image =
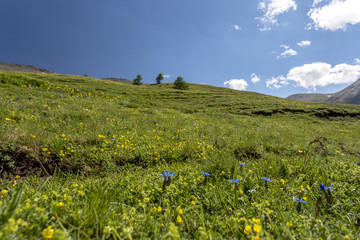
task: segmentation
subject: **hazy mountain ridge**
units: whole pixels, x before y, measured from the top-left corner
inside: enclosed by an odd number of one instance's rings
[[[349,86],[342,90],[338,92],[330,94],[307,93],[295,94],[286,97],[290,99],[302,101],[321,102],[338,103],[351,104],[355,104],[360,105],[360,79],[355,82]]]
[[[0,70],[11,71],[23,72],[40,73],[52,73],[52,72],[43,68],[39,68],[35,66],[30,65],[16,64],[12,63],[0,62]]]

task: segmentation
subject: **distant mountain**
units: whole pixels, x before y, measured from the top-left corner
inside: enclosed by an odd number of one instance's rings
[[[302,94],[294,94],[287,97],[289,99],[297,100],[301,101],[322,102],[340,103],[351,104],[355,104],[360,105],[360,79],[355,82],[349,86],[342,90],[336,93],[328,94],[308,94],[310,93]]]
[[[16,64],[10,63],[0,62],[0,70],[11,71],[25,72],[38,73],[51,73],[51,71],[45,70],[47,69],[39,68],[34,66],[28,65]]]
[[[304,93],[300,94],[294,94],[287,97],[289,99],[297,100],[302,101],[320,102],[325,102],[333,95],[331,94],[317,94],[307,93]]]
[[[360,105],[360,79],[346,88],[336,93],[332,94],[333,95],[329,98],[328,98],[326,102],[340,103],[344,103],[355,104]]]

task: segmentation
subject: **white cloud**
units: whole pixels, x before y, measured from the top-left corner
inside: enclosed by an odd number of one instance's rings
[[[278,57],[277,55],[277,59],[290,57],[293,56],[297,55],[297,51],[294,50],[289,47],[289,46],[282,44],[280,47],[284,48],[284,50]]]
[[[339,30],[346,30],[348,25],[354,25],[360,22],[360,0],[331,0],[328,4],[324,6],[315,8],[311,8],[309,12],[308,11],[308,16],[312,19],[313,23],[312,25],[316,30],[321,29],[334,31]],[[322,1],[315,1],[314,4],[317,4]]]
[[[238,31],[242,30],[240,29],[242,28],[238,25],[230,25],[230,27]]]
[[[312,5],[313,7],[317,5],[323,1],[325,0],[314,0],[313,4]]]
[[[356,64],[360,64],[360,59],[359,58],[355,58],[355,62]]]
[[[229,85],[231,89],[240,90],[246,90],[247,86],[248,88],[248,84],[245,80],[241,79],[232,79],[223,83],[225,84],[223,85]]]
[[[163,75],[164,79],[169,78],[172,76],[170,75],[167,74]]]
[[[262,10],[264,13],[264,16],[255,18],[261,22],[263,26],[260,30],[263,31],[270,30],[272,25],[277,24],[277,16],[286,12],[292,9],[293,10],[297,10],[297,5],[295,1],[293,0],[264,0],[258,4],[258,9]]]
[[[306,47],[311,45],[311,41],[305,40],[304,41],[298,42],[297,45],[301,47]]]
[[[307,89],[311,89],[315,90],[316,88],[333,84],[340,84],[351,83],[357,80],[360,76],[360,65],[339,64],[332,67],[330,64],[321,62],[317,62],[308,64],[298,67],[296,67],[290,70],[286,77],[281,76],[277,78],[272,78],[272,80],[267,81],[267,87],[271,87],[278,88],[286,85],[293,81],[297,86],[303,87]]]
[[[252,73],[251,76],[251,82],[256,83],[260,81],[260,78],[254,73]]]

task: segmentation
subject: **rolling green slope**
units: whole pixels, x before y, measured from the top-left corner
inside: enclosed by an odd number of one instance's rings
[[[360,209],[358,202],[360,142],[360,106],[343,104],[303,102],[248,92],[189,83],[190,90],[181,91],[174,89],[172,84],[148,85],[135,86],[131,84],[72,75],[24,73],[0,71],[0,239],[298,239],[355,239],[360,233],[358,224]],[[174,173],[170,180],[163,179],[164,169]],[[318,189],[322,185],[332,187],[330,191]]]

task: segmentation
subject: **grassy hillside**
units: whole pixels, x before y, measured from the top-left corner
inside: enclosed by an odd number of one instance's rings
[[[360,155],[359,128],[360,106],[323,103],[306,103],[258,94],[202,85],[190,84],[190,91],[173,90],[172,84],[134,86],[130,84],[70,75],[0,72],[0,172],[2,177],[0,207],[0,239],[38,238],[77,239],[137,239],[141,238],[198,239],[302,239],[307,238],[354,239],[360,232],[358,193],[360,168],[357,164]],[[165,170],[176,173],[168,187],[160,175]],[[333,187],[330,193],[319,190],[320,184]],[[294,198],[307,199],[300,208]],[[201,172],[211,173],[206,178]],[[266,184],[262,178],[271,178]],[[239,183],[229,182],[239,178]]]

